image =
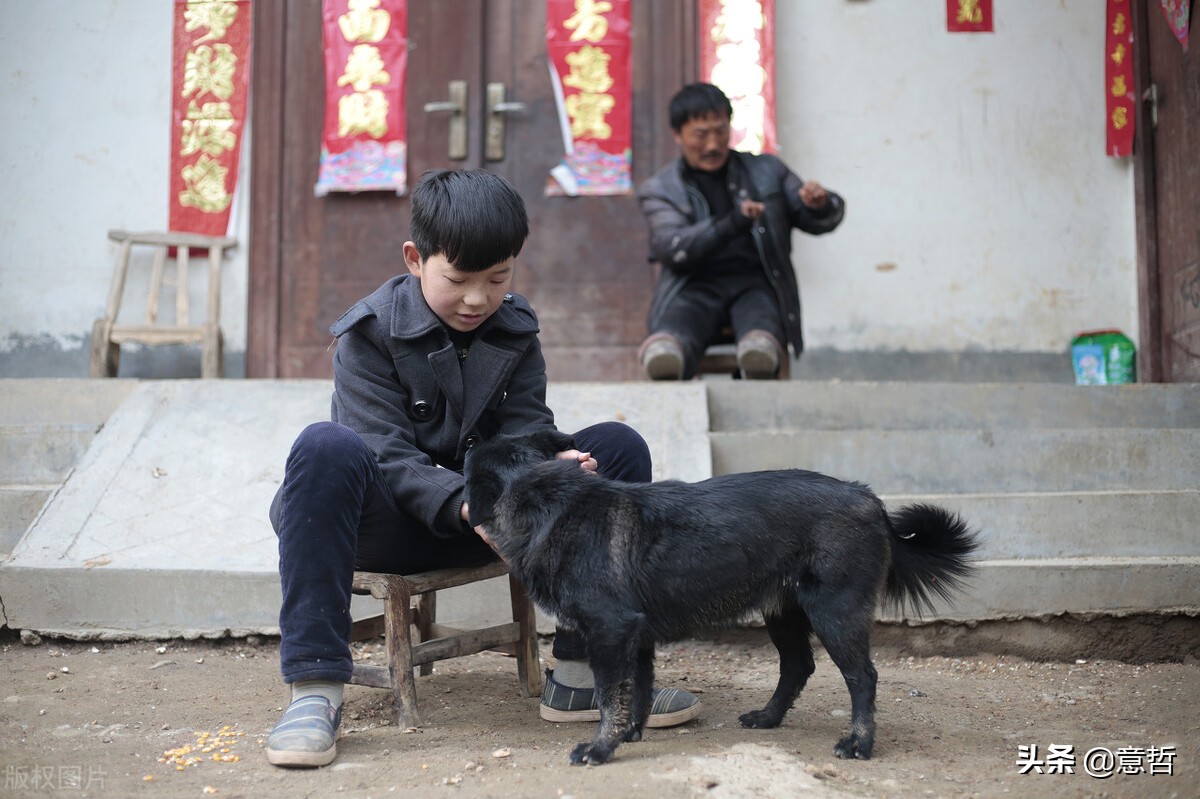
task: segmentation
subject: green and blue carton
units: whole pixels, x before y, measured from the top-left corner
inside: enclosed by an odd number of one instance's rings
[[[1136,382],[1135,349],[1133,342],[1118,330],[1099,330],[1079,333],[1072,341],[1071,354],[1076,384],[1088,385],[1128,384]]]

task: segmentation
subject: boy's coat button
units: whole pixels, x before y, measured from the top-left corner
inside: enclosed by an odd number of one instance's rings
[[[423,421],[429,419],[432,413],[432,407],[429,402],[422,400],[417,400],[412,407],[412,411],[415,418]]]

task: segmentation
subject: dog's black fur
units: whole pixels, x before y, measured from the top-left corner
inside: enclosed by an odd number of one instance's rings
[[[725,475],[693,484],[671,481],[648,484],[619,483],[583,471],[575,461],[552,460],[557,452],[573,448],[570,436],[548,429],[531,434],[495,437],[470,449],[465,468],[470,524],[481,526],[536,604],[567,628],[581,630],[588,643],[602,717],[595,739],[574,748],[571,763],[605,763],[622,741],[639,741],[650,709],[655,644],[739,620],[751,611],[760,610],[780,655],[780,681],[766,706],[739,716],[743,727],[777,727],[815,669],[810,637],[814,632],[844,676],[852,701],[851,732],[833,748],[839,758],[870,758],[875,734],[876,671],[870,660],[870,633],[880,599],[919,611],[935,594],[947,598],[971,570],[968,558],[977,547],[976,538],[961,519],[940,507],[917,504],[888,515],[881,500],[865,486],[798,469]]]

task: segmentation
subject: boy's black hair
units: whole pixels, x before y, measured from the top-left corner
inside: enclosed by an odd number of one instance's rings
[[[732,104],[721,89],[711,83],[694,83],[685,86],[672,97],[669,104],[669,122],[673,130],[677,132],[691,119],[707,116],[712,113],[722,114],[728,117],[732,117]]]
[[[484,170],[442,170],[425,171],[412,193],[410,237],[423,260],[440,253],[461,272],[480,272],[518,255],[528,235],[528,218],[523,200],[514,187],[502,177]]]

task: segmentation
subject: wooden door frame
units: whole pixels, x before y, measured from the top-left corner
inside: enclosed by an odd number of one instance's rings
[[[252,126],[250,160],[251,175],[246,376],[253,378],[274,378],[279,376],[280,325],[282,210],[284,206],[282,170],[284,63],[288,6],[286,0],[256,0],[251,4],[253,24],[251,112]]]
[[[250,208],[249,221],[246,376],[250,378],[278,378],[281,371],[281,300],[283,288],[282,235],[286,205],[283,144],[285,120],[286,46],[290,4],[285,0],[256,0],[251,5],[253,24],[253,49],[251,105],[252,130],[250,156]],[[662,0],[654,3],[638,3],[633,7],[635,35],[661,35],[663,31],[685,31],[677,63],[652,63],[641,76],[635,75],[634,116],[642,112],[644,120],[658,117],[647,111],[665,110],[670,96],[681,86],[697,79],[699,72],[697,38],[698,0],[683,3]],[[672,142],[647,126],[634,124],[634,150],[651,153],[650,159],[638,159],[644,164],[660,165],[677,153]],[[650,176],[635,174],[635,180]]]
[[[1139,101],[1135,118],[1134,165],[1138,303],[1138,331],[1137,378],[1139,382],[1160,382],[1164,379],[1162,291],[1158,258],[1155,149],[1149,102]],[[1148,1],[1136,0],[1133,4],[1135,71],[1135,97],[1143,98],[1152,81],[1149,50]]]

